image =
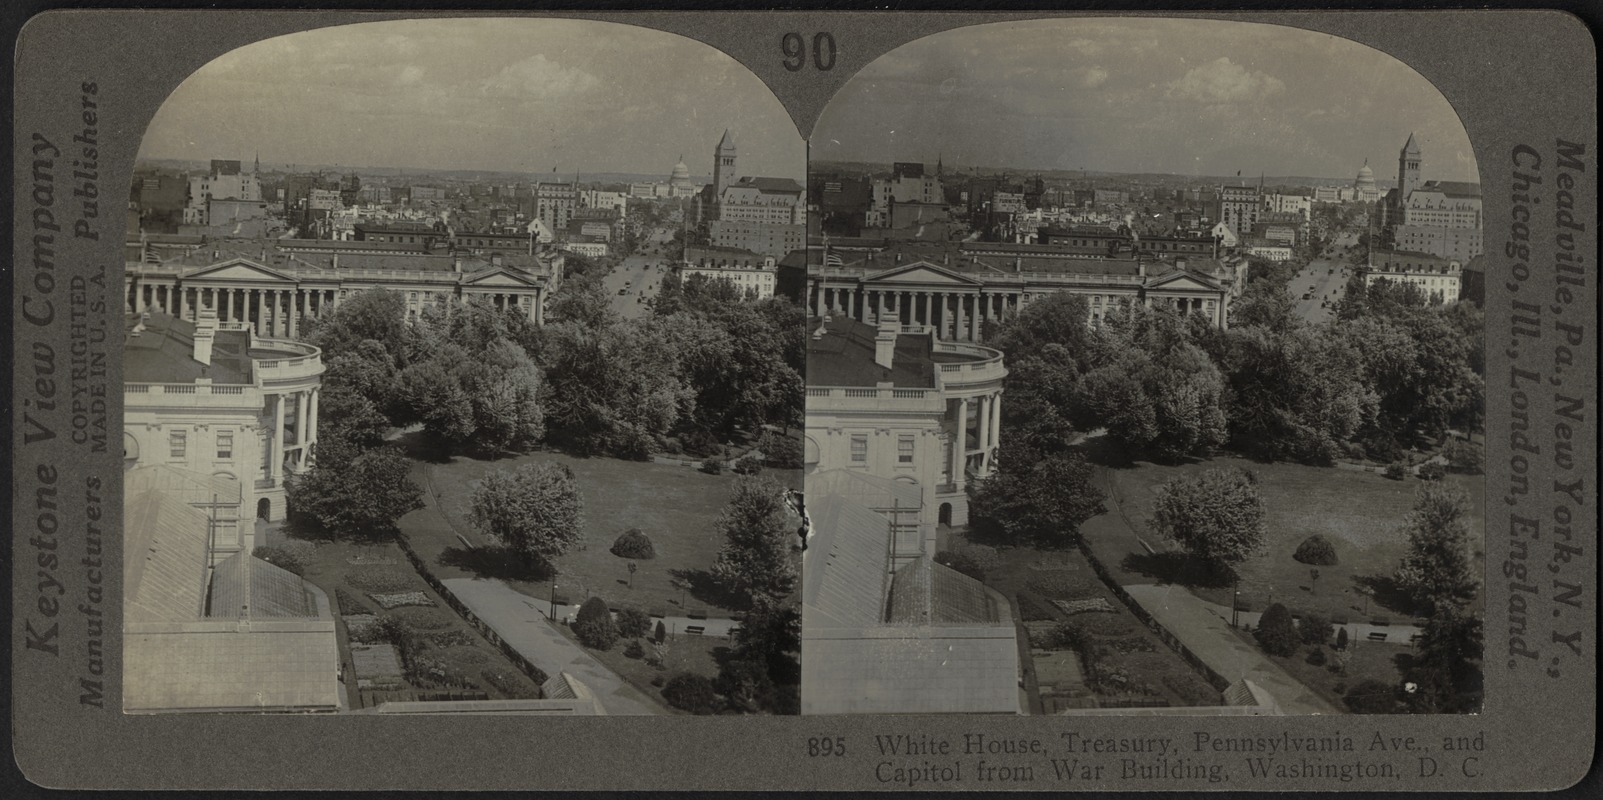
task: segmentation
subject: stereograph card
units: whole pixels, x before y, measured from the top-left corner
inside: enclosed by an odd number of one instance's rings
[[[64,789],[401,789],[963,791],[1509,791],[1571,788],[1591,771],[1596,728],[1597,64],[1586,23],[1551,10],[1194,13],[702,11],[439,12],[98,10],[39,13],[16,32],[13,145],[12,657],[14,757],[29,782]]]

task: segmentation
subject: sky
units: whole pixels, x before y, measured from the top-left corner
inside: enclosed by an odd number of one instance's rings
[[[140,150],[141,158],[262,160],[264,164],[314,164],[530,172],[615,172],[668,175],[682,154],[693,175],[711,175],[713,148],[728,127],[738,147],[737,174],[805,178],[805,145],[785,109],[760,80],[719,50],[677,35],[607,22],[533,19],[458,19],[374,22],[314,30],[262,41],[228,52],[194,73],[167,99],[148,128]]]
[[[1466,133],[1450,105],[1429,82],[1395,58],[1350,40],[1288,27],[1226,21],[1142,19],[1068,19],[989,24],[928,36],[885,54],[860,72],[833,98],[812,134],[812,159],[887,163],[897,160],[1000,167],[1227,176],[1237,173],[1352,179],[1366,159],[1381,184],[1396,180],[1398,153],[1412,131],[1423,152],[1423,179],[1478,181],[1475,160]]]

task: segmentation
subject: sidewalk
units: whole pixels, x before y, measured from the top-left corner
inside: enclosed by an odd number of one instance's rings
[[[1123,587],[1160,625],[1181,640],[1183,644],[1228,681],[1233,683],[1243,678],[1251,680],[1270,693],[1283,713],[1290,715],[1323,714],[1339,714],[1344,713],[1318,696],[1229,628],[1229,621],[1213,607],[1182,587],[1171,585],[1136,584]]]
[[[545,605],[514,591],[500,580],[480,580],[456,578],[441,581],[453,594],[510,646],[550,675],[567,671],[591,689],[608,715],[659,715],[669,713],[661,704],[628,684],[580,647],[563,636],[546,618]]]

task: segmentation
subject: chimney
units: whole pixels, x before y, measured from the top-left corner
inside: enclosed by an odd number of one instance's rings
[[[879,320],[875,342],[875,360],[876,364],[887,369],[892,367],[894,359],[894,352],[899,331],[899,325],[895,317],[883,317]]]
[[[218,326],[218,319],[215,309],[208,306],[202,305],[197,311],[197,317],[194,338],[194,349],[193,356],[195,360],[210,367],[212,360],[213,345]]]
[[[1147,271],[1146,262],[1138,260],[1138,276],[1143,279],[1145,279],[1147,275]]]
[[[460,254],[456,254],[453,258],[453,265],[455,273],[460,273],[463,271],[462,266],[462,260]]]

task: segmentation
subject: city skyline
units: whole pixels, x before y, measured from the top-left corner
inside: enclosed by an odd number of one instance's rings
[[[742,174],[803,178],[806,149],[787,112],[763,83],[723,52],[678,35],[613,23],[574,20],[454,19],[364,23],[303,32],[257,42],[222,55],[195,72],[171,94],[147,127],[139,159],[261,159],[264,163],[331,164],[539,174],[607,173],[668,174],[682,157],[694,176],[712,173],[709,146],[729,128],[740,147]]]
[[[1255,177],[1259,174],[1338,177],[1354,175],[1366,160],[1379,182],[1394,182],[1397,152],[1412,133],[1421,144],[1429,179],[1479,181],[1469,137],[1449,104],[1425,78],[1393,57],[1340,37],[1265,24],[1196,20],[1069,20],[987,24],[924,37],[882,56],[848,81],[825,110],[811,136],[813,161],[910,161],[1028,165],[1038,169]]]

